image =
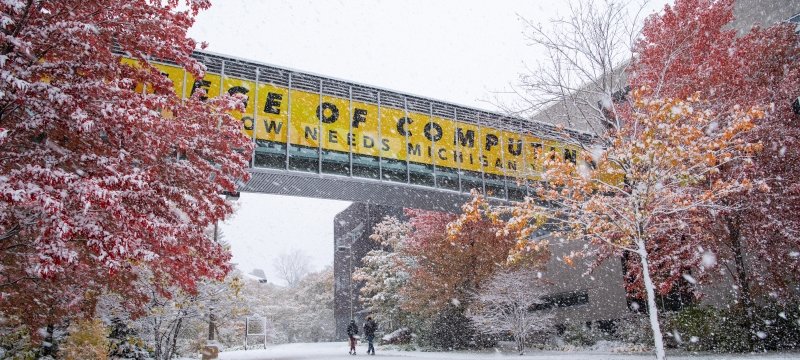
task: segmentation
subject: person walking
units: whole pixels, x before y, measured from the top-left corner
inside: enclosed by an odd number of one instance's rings
[[[375,351],[373,343],[374,338],[376,329],[377,329],[377,325],[375,321],[368,315],[367,320],[363,326],[364,334],[366,338],[368,343],[368,347],[367,354],[375,355]]]
[[[352,355],[356,355],[356,337],[355,337],[358,333],[358,328],[356,324],[354,319],[351,319],[351,321],[347,328],[347,334],[349,338],[350,348],[350,352],[348,352]]]

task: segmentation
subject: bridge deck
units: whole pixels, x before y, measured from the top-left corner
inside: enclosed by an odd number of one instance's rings
[[[295,196],[349,201],[383,205],[398,206],[452,212],[458,212],[462,204],[468,200],[469,194],[450,190],[432,188],[425,186],[343,176],[292,171],[254,168],[250,170],[252,176],[250,181],[240,187],[239,191],[248,192]]]

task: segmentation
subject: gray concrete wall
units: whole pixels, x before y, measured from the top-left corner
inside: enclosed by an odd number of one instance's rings
[[[629,315],[624,287],[621,261],[616,256],[606,260],[603,264],[587,274],[590,263],[593,259],[579,259],[570,266],[562,260],[564,256],[574,251],[581,251],[585,243],[579,241],[567,242],[560,242],[556,239],[550,239],[552,256],[544,272],[544,278],[553,284],[548,289],[551,295],[586,291],[589,303],[565,307],[557,307],[552,310],[555,314],[557,323],[584,322],[602,320],[611,320],[623,318]]]
[[[734,18],[730,26],[735,29],[741,34],[746,32],[755,25],[768,26],[786,20],[800,12],[800,1],[796,0],[737,0],[734,5]]]
[[[559,323],[622,319],[634,315],[628,308],[621,259],[613,257],[587,275],[588,259],[576,262],[574,266],[568,265],[561,260],[564,255],[583,249],[583,242],[560,242],[556,239],[551,239],[553,256],[548,263],[544,275],[552,284],[547,291],[552,295],[585,292],[589,298],[587,303],[573,306],[553,308]],[[356,196],[371,196],[367,201],[374,204],[403,204],[407,206],[455,212],[466,199],[464,194],[450,194],[398,185],[394,189],[378,188],[366,192],[362,190],[374,185],[356,182],[341,192],[342,187],[327,187],[324,182],[307,185],[308,178],[302,179],[302,183],[293,182],[288,186],[260,174],[265,179],[257,181],[263,192],[288,193],[303,196],[356,200]],[[364,224],[365,229],[357,238],[353,246],[357,267],[362,256],[375,246],[368,238],[374,224],[387,214],[401,214],[401,209],[396,207],[355,203],[337,216],[334,225],[337,239],[352,230],[359,224]],[[800,12],[800,0],[738,0],[735,4],[735,19],[731,26],[743,33],[756,24],[769,25],[785,20]],[[345,255],[338,251],[335,256],[334,267],[336,285],[335,296],[336,337],[341,340],[346,338],[344,331],[350,318],[350,307],[348,289],[349,264]],[[697,290],[706,294],[702,303],[716,306],[723,306],[731,303],[735,296],[731,274],[725,272],[711,282],[698,284]],[[581,109],[573,105],[558,105],[545,110],[533,119],[565,126],[567,117],[580,118],[581,111],[592,111],[592,109]],[[568,124],[582,131],[592,131],[597,128],[596,124],[575,122]],[[357,322],[361,324],[365,315],[360,313],[361,308],[356,298],[354,312]]]
[[[361,260],[369,251],[378,248],[378,244],[369,239],[374,225],[380,222],[387,216],[403,217],[402,208],[395,206],[387,206],[362,203],[354,203],[334,217],[334,239],[333,243],[334,259],[334,315],[336,327],[335,340],[347,340],[346,328],[351,318],[355,319],[360,331],[367,315],[363,310],[359,295],[362,284],[357,282],[351,282],[353,270],[363,265]]]

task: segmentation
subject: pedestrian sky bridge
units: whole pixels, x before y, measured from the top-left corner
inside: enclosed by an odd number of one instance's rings
[[[242,129],[256,144],[251,166],[252,180],[241,186],[240,191],[334,199],[388,205],[447,210],[459,207],[471,189],[477,189],[494,198],[502,200],[520,200],[528,193],[531,182],[538,181],[545,155],[577,160],[577,143],[591,140],[590,134],[559,129],[549,124],[521,119],[426,98],[205,52],[197,52],[193,55],[208,68],[204,79],[196,79],[181,68],[166,61],[154,61],[155,66],[173,81],[175,92],[186,98],[202,88],[210,98],[223,93],[241,93],[247,96],[245,111],[233,115],[242,120]]]

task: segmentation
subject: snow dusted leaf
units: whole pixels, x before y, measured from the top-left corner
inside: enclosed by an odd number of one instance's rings
[[[745,277],[736,277],[739,289],[748,289],[752,294],[739,292],[739,302],[748,303],[747,296],[755,298],[773,292],[783,301],[795,297],[785,286],[786,280],[800,277],[800,268],[797,257],[777,256],[775,249],[795,249],[800,221],[800,192],[785,179],[800,179],[800,127],[796,126],[796,115],[792,112],[791,101],[778,99],[795,99],[800,85],[800,67],[795,65],[800,53],[800,37],[791,24],[779,23],[769,27],[751,29],[740,35],[729,24],[734,18],[734,0],[677,0],[662,13],[651,18],[642,31],[643,36],[636,48],[636,60],[631,65],[631,82],[634,87],[646,86],[656,90],[659,97],[684,99],[698,93],[711,101],[691,105],[705,114],[740,113],[749,108],[758,108],[761,113],[741,139],[737,140],[730,131],[739,125],[731,118],[711,115],[705,127],[705,135],[711,137],[720,136],[739,143],[737,147],[745,152],[745,158],[714,170],[715,176],[726,182],[755,185],[724,194],[727,208],[695,212],[692,218],[701,222],[687,229],[699,229],[694,236],[701,236],[704,244],[722,261],[730,261],[741,251],[759,259],[745,268],[732,269],[734,273],[747,272]],[[738,159],[735,155],[713,154],[707,161],[728,161]]]
[[[642,295],[646,301],[660,359],[662,354],[661,335],[654,298],[656,293],[666,294],[672,291],[689,291],[680,281],[696,284],[697,280],[688,273],[703,260],[697,250],[701,242],[714,236],[707,229],[709,209],[726,209],[724,198],[732,193],[749,190],[751,182],[740,179],[723,179],[716,176],[722,166],[753,155],[741,138],[755,126],[754,121],[764,116],[758,109],[741,110],[729,115],[693,110],[703,104],[696,93],[685,99],[661,99],[653,97],[652,90],[642,87],[632,92],[632,107],[626,113],[630,118],[620,120],[622,127],[599,136],[598,143],[610,144],[595,166],[581,169],[567,160],[551,159],[546,162],[546,182],[537,189],[535,199],[517,204],[509,224],[537,224],[535,217],[545,215],[560,226],[555,235],[568,240],[581,240],[592,246],[586,252],[604,254],[600,259],[611,258],[610,254],[623,253],[629,276],[626,285],[631,294]],[[709,123],[726,118],[729,123],[724,130],[709,135],[706,131]],[[575,253],[561,256],[565,264],[576,267]],[[623,176],[611,178],[609,168]],[[547,208],[537,205],[543,201],[553,205]]]
[[[705,268],[711,268],[717,265],[716,255],[712,252],[708,251],[709,252],[704,252],[702,256],[702,263]]]
[[[697,284],[697,280],[689,274],[688,273],[684,273],[682,276],[685,280],[694,285],[695,284]]]
[[[202,101],[198,98],[182,99],[176,94],[171,80],[146,61],[152,58],[167,59],[198,76],[199,63],[190,57],[197,43],[185,35],[197,13],[210,5],[205,1],[142,2],[121,0],[47,0],[34,3],[5,0],[0,6],[6,46],[0,60],[0,125],[0,238],[15,242],[17,250],[0,252],[1,275],[16,285],[3,289],[0,304],[4,316],[17,316],[33,330],[62,318],[91,314],[94,293],[120,293],[127,308],[135,312],[154,294],[136,285],[141,276],[157,285],[157,291],[168,292],[178,288],[192,293],[199,280],[224,278],[229,269],[230,254],[225,247],[204,235],[208,226],[232,213],[232,207],[218,194],[234,190],[238,181],[246,181],[252,143],[241,131],[241,123],[227,112],[241,103],[228,96]],[[114,48],[130,55],[131,61],[123,61]]]

